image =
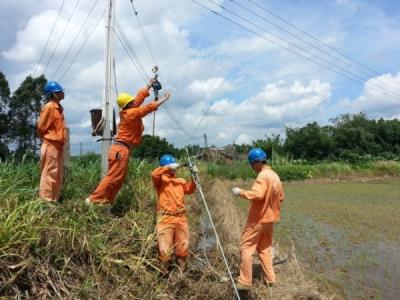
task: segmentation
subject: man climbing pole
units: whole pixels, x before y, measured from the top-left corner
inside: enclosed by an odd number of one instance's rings
[[[44,87],[44,91],[48,102],[42,107],[37,124],[37,131],[42,141],[40,153],[40,166],[41,174],[39,192],[39,197],[43,200],[54,203],[58,201],[60,196],[62,185],[64,168],[63,164],[63,147],[65,143],[65,124],[63,110],[60,101],[64,99],[64,90],[59,83],[52,81],[48,81]]]
[[[128,171],[128,165],[130,154],[130,149],[141,144],[144,127],[142,118],[155,110],[170,98],[170,93],[166,93],[162,99],[155,101],[143,106],[141,106],[145,99],[149,95],[149,91],[156,80],[152,78],[147,86],[138,91],[136,98],[127,93],[118,94],[117,103],[120,109],[120,122],[118,126],[118,130],[114,143],[109,150],[108,157],[109,169],[107,174],[102,180],[95,190],[86,200],[86,204],[113,205],[117,194],[122,186]]]
[[[274,271],[271,253],[273,232],[273,224],[280,220],[280,205],[284,198],[284,191],[279,177],[266,163],[267,155],[261,148],[253,148],[248,155],[248,159],[254,171],[258,173],[256,180],[251,190],[247,191],[236,187],[232,189],[233,194],[249,200],[251,204],[247,221],[240,240],[241,261],[240,266],[240,274],[237,285],[237,290],[249,290],[252,285],[252,256],[255,250],[258,253],[263,271],[265,284],[270,287],[276,283],[276,276]]]
[[[157,233],[159,253],[159,259],[164,265],[162,271],[167,272],[167,265],[170,261],[175,246],[176,262],[181,272],[183,272],[186,266],[186,259],[188,255],[189,239],[189,229],[187,220],[185,214],[185,207],[184,198],[185,194],[190,194],[194,193],[196,189],[196,185],[194,181],[187,182],[185,179],[176,177],[176,170],[180,167],[172,155],[163,155],[160,160],[160,167],[156,168],[152,173],[152,180],[158,196],[157,210],[158,214],[157,225]],[[198,172],[196,166],[192,166],[191,170],[196,173]]]

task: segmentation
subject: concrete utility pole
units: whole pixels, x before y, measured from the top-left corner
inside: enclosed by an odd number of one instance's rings
[[[103,117],[105,121],[102,138],[102,178],[106,175],[108,171],[108,152],[111,145],[112,139],[111,131],[112,129],[112,111],[113,111],[111,102],[113,89],[114,89],[112,77],[113,71],[113,41],[114,31],[115,15],[114,17],[115,9],[115,0],[108,0],[107,11],[106,39],[105,50],[105,84],[103,106]]]

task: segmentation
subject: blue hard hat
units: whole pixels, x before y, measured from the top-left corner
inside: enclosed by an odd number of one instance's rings
[[[167,154],[165,155],[163,155],[160,160],[160,166],[166,166],[173,163],[176,163],[176,159],[171,155]]]
[[[251,149],[248,155],[248,159],[250,164],[257,161],[265,161],[267,157],[266,153],[260,148],[255,148]]]
[[[48,81],[44,87],[44,91],[46,95],[56,92],[62,92],[64,90],[61,85],[57,82],[53,81]]]

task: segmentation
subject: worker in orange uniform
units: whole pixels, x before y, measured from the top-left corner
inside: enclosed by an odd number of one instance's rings
[[[41,174],[39,192],[39,197],[43,200],[54,203],[58,201],[60,196],[62,186],[64,169],[63,160],[63,147],[65,143],[65,123],[63,111],[60,101],[64,99],[64,90],[59,83],[52,81],[48,81],[44,87],[44,91],[48,102],[42,107],[37,125],[37,131],[42,141],[40,153],[40,166]]]
[[[154,101],[146,105],[141,106],[147,96],[149,96],[149,92],[156,79],[151,79],[149,84],[145,87],[138,91],[137,95],[134,97],[126,93],[122,93],[118,95],[117,102],[120,109],[120,122],[118,126],[118,132],[115,138],[115,142],[110,148],[108,155],[108,161],[109,167],[108,174],[102,180],[95,190],[86,200],[86,204],[113,205],[117,194],[122,186],[128,171],[128,165],[131,148],[140,145],[144,128],[142,118],[154,111],[165,102],[169,99],[171,93],[167,93],[163,98],[158,101]]]
[[[159,259],[164,265],[163,271],[166,271],[166,265],[170,262],[172,253],[175,247],[176,261],[179,268],[183,273],[186,265],[186,259],[188,255],[189,239],[189,229],[187,220],[185,214],[185,208],[184,195],[194,193],[196,186],[194,181],[187,182],[185,179],[176,177],[176,170],[180,167],[172,155],[163,155],[160,160],[160,167],[156,168],[152,173],[152,180],[158,196],[157,209],[158,214],[157,227],[157,234],[159,253]],[[191,171],[197,173],[197,169],[194,165]]]
[[[252,255],[256,250],[260,260],[264,275],[264,280],[268,287],[275,284],[276,280],[271,253],[273,233],[273,224],[280,220],[280,205],[284,198],[284,194],[282,184],[279,177],[266,163],[267,154],[260,148],[253,148],[248,155],[248,159],[254,171],[258,173],[257,179],[249,191],[234,187],[232,190],[233,194],[241,197],[250,201],[250,208],[247,222],[241,236],[240,247],[241,254],[240,275],[238,279],[237,288],[240,290],[249,290],[252,285]]]

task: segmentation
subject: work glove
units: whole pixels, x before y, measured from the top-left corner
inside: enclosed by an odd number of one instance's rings
[[[235,196],[239,196],[242,190],[243,189],[238,188],[240,187],[235,187],[233,188],[232,188],[231,192],[232,190],[232,192]]]
[[[171,163],[173,164],[169,164],[168,167],[173,170],[176,170],[181,166],[177,163]]]
[[[191,167],[191,171],[196,174],[200,173],[199,172],[198,168],[194,165]]]

